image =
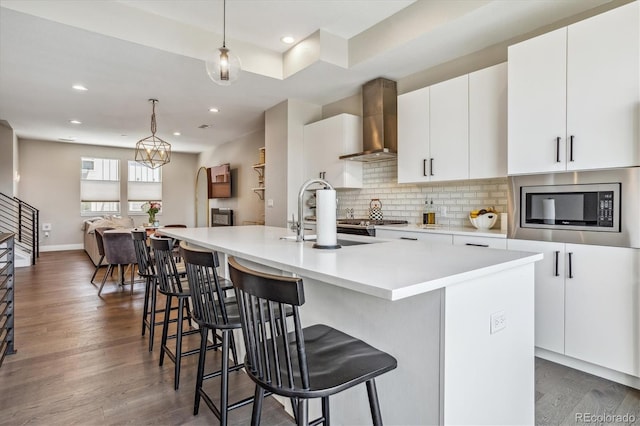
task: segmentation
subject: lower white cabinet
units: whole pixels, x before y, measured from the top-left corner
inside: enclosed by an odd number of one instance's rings
[[[559,353],[564,353],[565,337],[565,289],[564,254],[565,244],[548,242],[509,239],[507,243],[509,250],[513,250],[543,253],[544,259],[535,263],[535,346]]]
[[[476,236],[454,235],[453,238],[453,245],[460,245],[480,247],[488,248],[505,249],[507,248],[507,242],[505,238],[480,237]]]
[[[639,289],[640,285],[640,249],[516,240],[508,240],[508,249],[543,252],[546,259],[536,264],[536,346],[617,371],[640,377],[640,366],[637,361],[640,355],[640,334],[638,330],[640,323]]]
[[[429,233],[421,232],[399,231],[383,229],[376,229],[376,237],[390,239],[397,239],[421,241],[426,241],[436,243],[452,244],[453,240],[453,236],[451,234]]]

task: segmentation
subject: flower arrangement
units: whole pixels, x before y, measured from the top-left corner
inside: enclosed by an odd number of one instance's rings
[[[152,202],[151,201],[144,203],[141,207],[141,209],[149,215],[149,223],[152,224],[156,221],[155,216],[160,210],[161,208],[161,203],[159,202]]]

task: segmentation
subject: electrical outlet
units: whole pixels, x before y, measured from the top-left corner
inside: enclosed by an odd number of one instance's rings
[[[52,226],[51,223],[43,223],[42,226],[42,230],[45,231],[50,231],[52,230]]]
[[[491,314],[490,319],[490,334],[493,334],[501,330],[503,330],[506,326],[506,315],[504,311],[499,311]]]
[[[442,218],[446,218],[448,213],[447,210],[447,206],[441,206],[440,209],[440,215]]]

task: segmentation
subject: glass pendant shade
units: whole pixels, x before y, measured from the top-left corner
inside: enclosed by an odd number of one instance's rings
[[[207,73],[212,80],[216,83],[223,86],[227,86],[237,80],[241,70],[241,64],[239,58],[224,46],[219,48],[217,54],[212,55],[212,59],[206,61],[206,67]]]

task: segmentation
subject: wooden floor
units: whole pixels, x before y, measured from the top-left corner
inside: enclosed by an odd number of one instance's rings
[[[136,285],[133,296],[109,280],[100,299],[97,295],[97,287],[88,282],[94,268],[84,251],[43,252],[37,266],[18,269],[16,273],[16,322],[15,343],[17,354],[7,357],[0,369],[0,425],[34,424],[39,425],[108,425],[130,424],[179,425],[219,424],[217,419],[203,403],[198,416],[192,414],[196,357],[184,358],[180,390],[173,391],[173,364],[167,359],[163,367],[158,366],[159,332],[153,353],[148,352],[148,339],[142,336],[140,323],[143,299],[143,284]],[[540,425],[585,424],[576,420],[577,413],[634,415],[640,426],[640,392],[563,366],[536,359],[536,423]],[[292,425],[291,419],[272,398],[266,398],[263,413],[263,425]],[[233,373],[230,386],[232,400],[252,394],[253,384],[241,373]],[[244,425],[249,424],[251,405],[232,411],[229,424]],[[216,399],[218,394],[218,378],[206,382],[207,389]],[[186,347],[196,347],[198,336],[190,336],[185,342]],[[219,361],[217,354],[210,352],[209,362],[211,370]]]

